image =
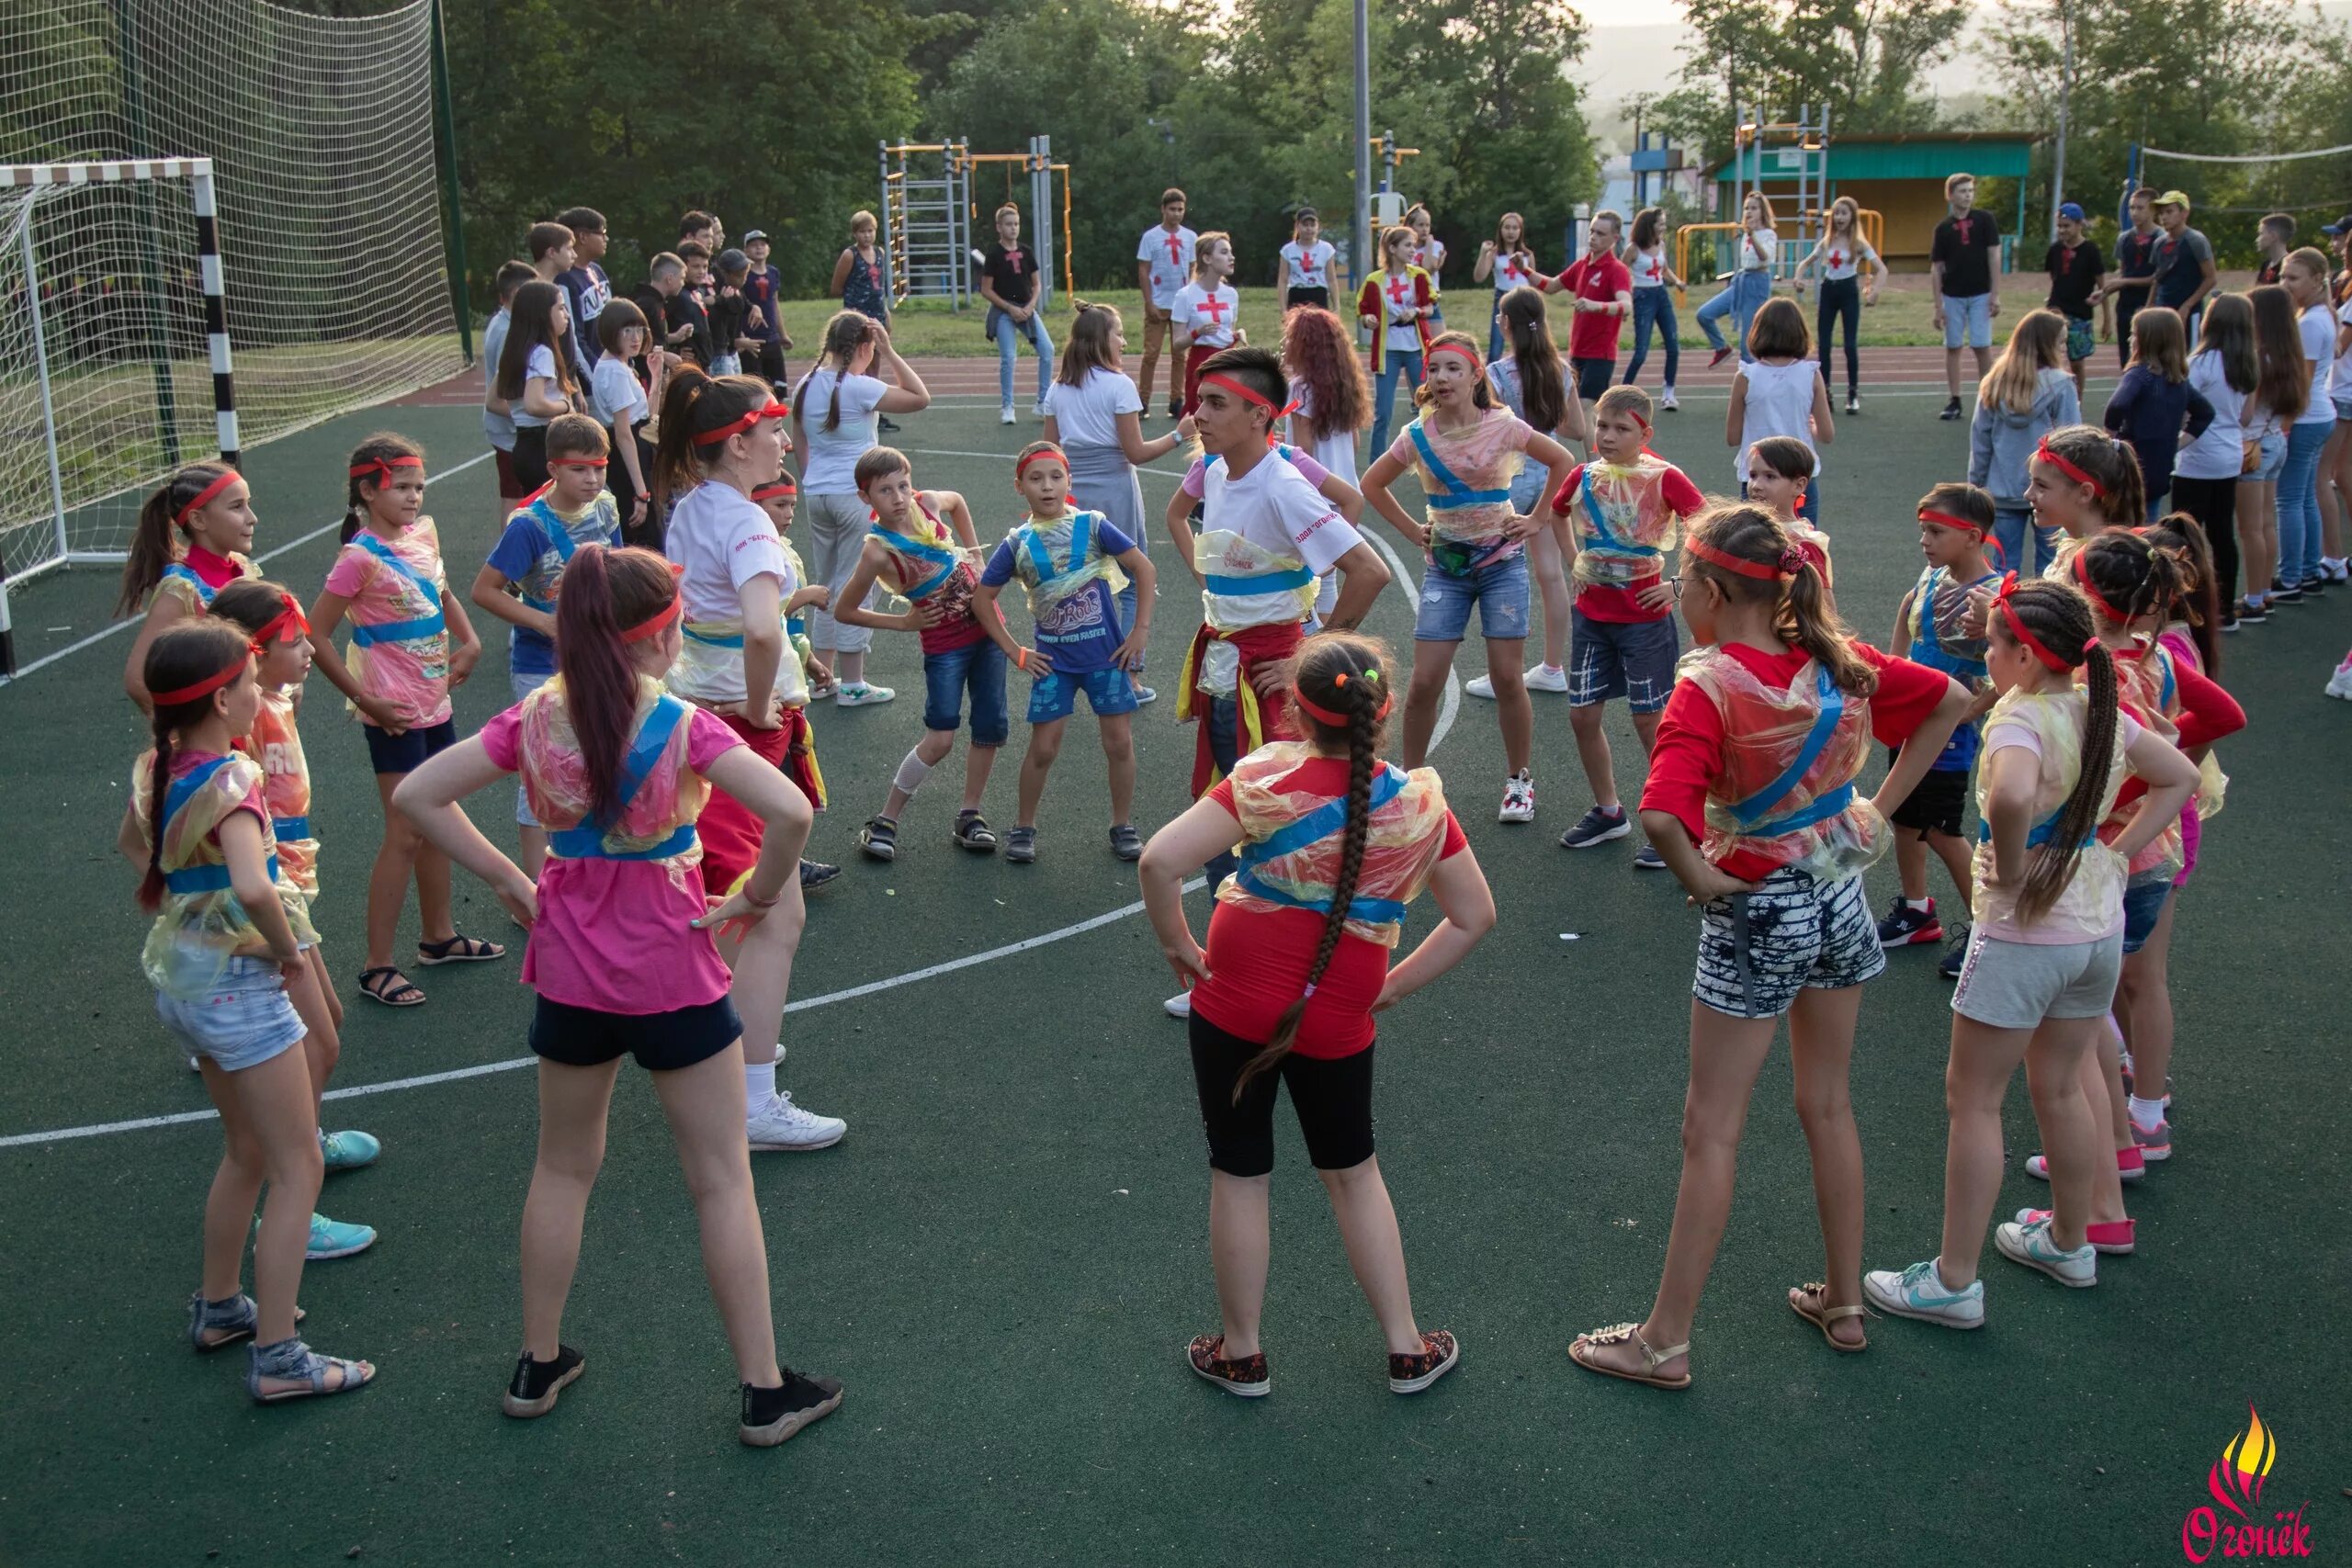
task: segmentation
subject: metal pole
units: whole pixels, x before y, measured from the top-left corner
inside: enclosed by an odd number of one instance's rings
[[[163,279],[155,232],[159,222],[153,181],[139,181],[137,198],[142,220],[141,251],[143,302],[155,389],[161,448],[166,466],[176,468],[182,460],[176,426],[175,400],[167,323],[161,304]],[[132,0],[114,0],[122,75],[122,91],[130,145],[128,151],[134,159],[150,159],[159,155],[152,144]]]
[[[1374,253],[1371,231],[1370,118],[1369,53],[1367,0],[1354,0],[1353,14],[1354,130],[1354,276],[1359,287],[1370,275]]]
[[[46,457],[54,514],[57,547],[61,558],[69,553],[64,502],[50,368],[47,355],[29,200],[20,232],[26,287],[46,437]]]
[[[2057,9],[2062,31],[2062,71],[2057,112],[2056,142],[2054,154],[2052,189],[2050,231],[2052,242],[2055,242],[2058,209],[2064,203],[2073,57],[2070,0],[2058,0]]]
[[[213,386],[217,441],[222,461],[232,468],[241,467],[242,452],[234,395],[232,360],[225,302],[225,270],[220,251],[216,189],[209,159],[198,161],[193,178],[192,203],[197,220],[200,279],[203,295],[209,364]]]
[[[442,165],[442,197],[447,209],[445,247],[453,310],[464,361],[469,365],[474,361],[456,137],[441,0],[433,0],[429,17],[431,71],[435,98],[435,129]]]

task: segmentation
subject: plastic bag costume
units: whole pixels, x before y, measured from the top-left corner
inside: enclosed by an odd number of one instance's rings
[[[1663,483],[1672,466],[1645,449],[1634,464],[1621,465],[1596,460],[1585,465],[1570,515],[1576,528],[1575,579],[1578,584],[1629,589],[1663,576],[1663,554],[1678,547],[1680,521],[1665,499]]]
[[[1677,679],[1691,682],[1711,699],[1723,718],[1724,768],[1708,788],[1702,855],[1718,863],[1736,852],[1757,855],[1775,866],[1793,866],[1825,884],[1859,873],[1880,858],[1892,840],[1886,820],[1853,786],[1870,745],[1869,700],[1842,691],[1819,661],[1809,660],[1782,692],[1770,687],[1733,656],[1715,646],[1702,646],[1681,657]]]
[[[1986,717],[1987,729],[2001,724],[2024,725],[2037,735],[2041,748],[2028,850],[2037,850],[2051,840],[2082,770],[2086,698],[2080,691],[2034,694],[2014,690],[2003,694]],[[2081,847],[2073,873],[2045,919],[2086,930],[2099,930],[2120,916],[2126,877],[2125,863],[2095,836]],[[1973,865],[1975,919],[2013,919],[2016,890],[2002,891],[1991,886],[1996,861],[1989,829],[1990,779],[1980,774],[1976,790],[1980,822]],[[2103,819],[2113,811],[2116,796],[2127,775],[2120,741],[2109,760],[2098,816]]]
[[[246,804],[262,779],[260,765],[240,753],[209,759],[168,784],[162,817],[158,863],[165,877],[165,893],[141,953],[144,972],[156,989],[181,1000],[198,1000],[216,985],[239,950],[266,953],[268,944],[232,889],[226,855],[213,835],[220,825]],[[287,877],[267,822],[263,822],[263,845],[271,876],[298,945],[317,942],[303,894]],[[133,769],[132,802],[137,819],[151,841],[158,841],[153,789],[154,753],[143,752]]]
[[[532,812],[548,830],[550,852],[562,858],[661,861],[679,885],[703,860],[695,824],[709,794],[709,785],[688,766],[690,706],[650,680],[640,680],[631,739],[624,757],[620,812],[612,823],[601,827],[592,820],[592,795],[584,759],[568,713],[560,674],[531,693],[523,700],[518,738],[518,767]]]
[[[1343,848],[1347,802],[1317,793],[1283,790],[1279,783],[1317,754],[1303,740],[1271,742],[1238,761],[1231,775],[1235,813],[1247,840],[1239,853],[1240,868],[1216,889],[1218,901],[1261,912],[1292,908],[1329,913],[1335,895]],[[1427,887],[1442,854],[1447,807],[1438,774],[1428,767],[1406,773],[1384,762],[1374,773],[1368,835],[1357,885],[1344,924],[1345,931],[1390,949],[1399,945],[1408,905]]]

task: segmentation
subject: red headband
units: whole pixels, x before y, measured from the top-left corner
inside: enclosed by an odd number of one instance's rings
[[[218,672],[186,687],[167,692],[150,692],[150,702],[157,709],[180,705],[209,695],[232,682],[248,668],[254,650],[249,647],[240,649],[237,658]]]
[[[797,496],[797,485],[792,476],[786,474],[776,480],[752,489],[749,498],[755,502],[788,496]]]
[[[1767,581],[1793,574],[1793,570],[1788,566],[1757,562],[1735,556],[1695,539],[1687,539],[1684,547],[1696,558],[1738,575]],[[1802,553],[1792,549],[1781,558],[1784,564],[1791,555],[1796,555],[1802,565]]]
[[[1066,454],[1059,446],[1048,445],[1037,450],[1029,452],[1016,461],[1016,482],[1024,476],[1026,468],[1033,462],[1048,457],[1062,461],[1067,473],[1069,463]]]
[[[703,446],[719,444],[738,434],[748,432],[763,419],[786,417],[789,412],[788,407],[781,401],[772,400],[763,407],[756,409],[724,425],[693,435],[690,445]]]
[[[1921,507],[1917,513],[1918,520],[1969,532],[1981,539],[1986,536],[1987,528],[1972,520],[1949,512]]]
[[[1295,399],[1279,407],[1257,390],[1222,373],[1211,373],[1199,378],[1200,384],[1216,386],[1230,391],[1250,403],[1269,410],[1274,420],[1283,419],[1298,409],[1300,403]],[[1275,437],[1270,422],[1268,439],[1270,446],[1274,444]]]
[[[2014,570],[2006,576],[1996,598],[1996,603],[2011,634],[2048,669],[2056,673],[2067,673],[2075,668],[2039,639],[2026,627],[2009,602],[2020,581]]]
[[[1471,366],[1475,372],[1483,372],[1484,367],[1482,359],[1475,348],[1467,344],[1442,342],[1431,346],[1427,352],[1429,356],[1433,357],[1440,353],[1453,353],[1464,358]]]
[[[347,471],[353,479],[364,479],[370,475],[379,475],[379,484],[390,482],[393,477],[393,469],[413,468],[421,469],[424,467],[424,459],[419,456],[406,455],[376,459],[351,467]]]
[[[673,596],[663,608],[653,615],[621,633],[621,640],[625,643],[633,643],[648,639],[661,634],[678,618],[683,609],[683,599],[673,592]]]
[[[2044,436],[2039,444],[2034,455],[2036,459],[2049,463],[2075,482],[2089,486],[2095,498],[2104,499],[2108,493],[2105,486],[2089,473],[2052,449]]]
[[[1303,690],[1294,686],[1292,694],[1293,701],[1302,711],[1326,726],[1337,728],[1347,728],[1352,721],[1350,716],[1321,707],[1306,697]],[[1384,683],[1381,705],[1372,716],[1375,721],[1386,718],[1393,705],[1393,693],[1386,690]],[[1374,668],[1364,671],[1360,679],[1381,684],[1380,671]],[[1334,678],[1334,686],[1344,690],[1351,677],[1343,671]]]
[[[194,512],[208,503],[243,476],[232,468],[219,475],[188,502],[178,509],[174,519],[175,525],[185,529],[187,517]]]
[[[290,593],[281,593],[282,607],[278,614],[264,625],[252,639],[252,649],[257,655],[262,654],[274,640],[292,641],[296,637],[307,635],[311,629],[307,618],[299,604]]]
[[[2108,619],[2120,625],[2128,623],[2130,617],[2109,602],[2091,581],[2085,560],[2085,552],[2078,549],[2072,558],[2069,573],[2095,608]]]
[[[548,459],[547,465],[550,469],[568,466],[601,469],[608,467],[609,457],[567,457]]]

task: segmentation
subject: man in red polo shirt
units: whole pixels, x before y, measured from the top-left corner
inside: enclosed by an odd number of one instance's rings
[[[1570,328],[1570,358],[1580,395],[1589,407],[1612,383],[1621,324],[1632,312],[1632,279],[1630,270],[1617,255],[1623,220],[1616,211],[1605,209],[1594,215],[1588,225],[1588,251],[1555,279],[1536,281],[1543,292],[1566,291],[1573,297],[1574,316]]]

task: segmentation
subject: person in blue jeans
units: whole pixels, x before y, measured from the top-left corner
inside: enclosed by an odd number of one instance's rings
[[[1007,202],[995,215],[997,241],[985,253],[980,293],[989,305],[984,329],[999,354],[1001,423],[1015,423],[1013,382],[1017,341],[1025,338],[1033,345],[1037,360],[1037,393],[1034,412],[1042,417],[1053,373],[1055,347],[1042,320],[1046,290],[1039,279],[1035,253],[1020,243],[1021,215],[1018,208]]]
[[[1418,240],[1411,229],[1396,225],[1383,234],[1385,268],[1366,279],[1358,292],[1359,321],[1374,333],[1374,416],[1368,450],[1375,456],[1386,450],[1398,379],[1408,379],[1412,392],[1419,394],[1424,373],[1423,351],[1430,333],[1435,305],[1428,276],[1409,260]]]
[[[2324,552],[2322,502],[2318,492],[2320,459],[2335,425],[2333,371],[2337,324],[2328,306],[2329,282],[2326,256],[2317,249],[2307,247],[2292,252],[2281,267],[2281,282],[2296,310],[2303,355],[2311,367],[2310,396],[2302,414],[2289,426],[2285,461],[2278,484],[2278,563],[2275,582],[2257,585],[2290,604],[2320,590],[2325,581],[2319,565]]]
[[[1754,315],[1771,293],[1771,275],[1778,245],[1771,203],[1759,192],[1750,192],[1744,203],[1734,272],[1724,288],[1698,311],[1698,321],[1713,350],[1710,365],[1718,364],[1734,352],[1734,345],[1726,344],[1718,324],[1726,314],[1732,317],[1736,336],[1736,351],[1744,360],[1749,356],[1746,340]]]
[[[1623,384],[1634,385],[1646,360],[1653,322],[1657,328],[1664,343],[1664,377],[1660,408],[1670,411],[1679,409],[1676,394],[1679,360],[1679,330],[1673,293],[1685,284],[1667,259],[1663,209],[1653,206],[1637,212],[1630,228],[1627,261],[1633,280],[1633,350]]]

